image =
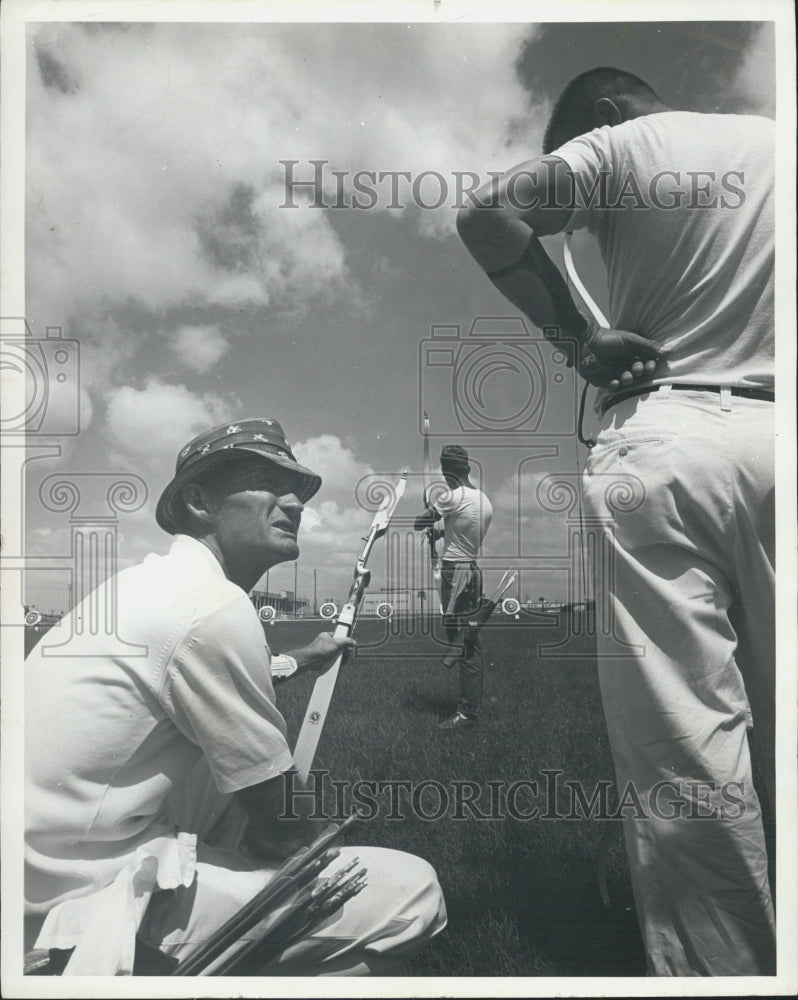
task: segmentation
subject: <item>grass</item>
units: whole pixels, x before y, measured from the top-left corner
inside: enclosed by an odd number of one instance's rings
[[[375,819],[358,825],[353,842],[396,848],[422,856],[436,868],[449,909],[449,928],[401,971],[407,976],[616,976],[645,974],[645,966],[618,823],[593,819],[543,818],[571,811],[565,780],[581,781],[588,791],[614,776],[599,699],[593,644],[588,636],[569,636],[566,620],[525,615],[519,620],[498,619],[483,631],[486,661],[483,711],[479,726],[454,733],[438,731],[436,723],[452,711],[457,693],[457,672],[442,668],[436,635],[419,634],[420,622],[361,620],[357,627],[358,653],[342,670],[314,765],[338,780],[440,782],[450,805],[437,820],[426,819],[442,800],[431,785],[413,808],[410,792],[400,792],[392,814],[389,792],[374,796],[380,809]],[[525,816],[537,804],[541,815],[531,820],[512,816],[503,802],[501,818],[477,819],[464,806],[455,817],[454,782],[476,782],[480,811],[489,812],[490,782],[504,782],[504,790],[520,779],[538,781],[538,793],[521,792],[516,803]],[[299,677],[278,687],[278,702],[287,720],[293,746],[312,687],[312,677]],[[318,621],[279,622],[266,631],[274,651],[287,651],[308,641],[325,624]],[[556,807],[547,805],[544,770],[562,771]],[[604,857],[609,904],[603,902],[596,873],[600,857]]]
[[[440,732],[435,725],[453,710],[457,694],[457,672],[441,667],[442,639],[428,619],[382,621],[362,618],[357,628],[358,651],[341,672],[314,765],[340,781],[438,782],[451,799],[439,819],[422,819],[417,812],[433,813],[435,794],[421,798],[415,811],[409,793],[399,794],[394,812],[388,791],[374,797],[379,808],[375,820],[358,825],[350,842],[388,847],[417,854],[434,865],[446,897],[450,924],[426,949],[395,973],[410,976],[629,976],[645,974],[645,962],[635,914],[619,824],[601,819],[546,818],[572,809],[565,780],[581,781],[587,792],[614,776],[600,703],[593,644],[581,619],[524,614],[516,621],[497,614],[482,631],[486,663],[482,720],[476,728],[452,733]],[[504,803],[502,819],[476,819],[463,806],[461,819],[455,816],[454,788],[457,782],[473,781],[480,793],[477,806],[487,812],[491,782],[503,782],[505,788],[522,779],[539,781],[539,794],[518,794],[518,807],[525,812],[537,804],[541,815],[530,820],[512,816]],[[313,676],[300,676],[277,687],[278,703],[288,723],[290,744],[295,742],[313,684]],[[267,641],[276,653],[299,647],[330,626],[318,619],[279,622],[266,628]],[[545,770],[561,772],[555,811],[546,801]],[[774,817],[763,801],[772,879],[775,854]],[[43,634],[26,628],[26,652]],[[599,889],[599,867],[604,870],[606,902]],[[338,806],[333,793],[325,799],[329,814]]]

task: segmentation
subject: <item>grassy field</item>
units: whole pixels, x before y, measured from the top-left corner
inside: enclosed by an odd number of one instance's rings
[[[452,711],[457,693],[457,673],[440,665],[441,647],[419,622],[361,620],[357,627],[358,653],[341,672],[314,766],[329,770],[336,781],[440,782],[449,803],[440,818],[430,819],[447,801],[430,785],[414,806],[410,793],[397,790],[393,811],[388,791],[374,796],[379,808],[376,818],[357,827],[352,842],[402,849],[426,858],[437,869],[451,916],[447,930],[401,971],[407,975],[454,976],[615,976],[644,974],[645,967],[618,822],[595,819],[546,818],[572,811],[565,780],[580,781],[588,791],[614,775],[599,700],[593,643],[587,635],[570,635],[565,620],[524,614],[519,620],[500,618],[483,631],[486,663],[482,720],[476,728],[452,733],[439,731],[435,724]],[[476,782],[479,812],[490,814],[490,786],[507,788],[520,779],[538,782],[539,790],[524,789],[517,797],[514,817],[505,803],[492,811],[502,818],[477,818],[455,800],[456,782]],[[312,678],[303,676],[278,686],[278,699],[294,742],[312,686]],[[303,644],[327,625],[318,621],[278,622],[266,630],[273,651],[286,651]],[[547,801],[545,770],[561,772],[557,802]],[[605,857],[608,905],[603,901],[596,873],[600,857]],[[540,809],[537,818],[524,819],[535,805]]]
[[[411,976],[632,976],[646,973],[619,822],[582,817],[565,782],[580,782],[588,796],[599,783],[613,780],[613,771],[599,697],[594,646],[581,617],[522,614],[517,620],[497,614],[482,631],[486,662],[483,710],[479,725],[466,731],[442,732],[435,725],[454,710],[458,674],[441,666],[443,647],[437,621],[360,619],[357,629],[358,650],[341,672],[313,767],[329,773],[323,782],[326,813],[348,812],[352,797],[337,797],[330,780],[349,782],[427,783],[427,791],[415,802],[405,789],[372,791],[375,817],[356,826],[349,842],[390,847],[419,855],[435,866],[448,904],[449,928],[395,974]],[[313,684],[313,676],[300,676],[277,685],[277,701],[288,723],[290,744],[295,742]],[[330,624],[319,619],[278,622],[265,628],[268,642],[275,653],[302,646]],[[538,782],[538,792],[525,788],[517,795],[515,816],[500,795],[491,811],[491,786],[505,790],[522,780]],[[476,818],[455,794],[468,781],[478,814],[498,813],[498,818]],[[775,854],[773,815],[763,802],[771,868]],[[547,775],[559,771],[556,798],[547,799]],[[42,635],[26,628],[26,652]],[[610,814],[618,802],[613,788],[609,795]],[[537,806],[537,817],[523,818]]]

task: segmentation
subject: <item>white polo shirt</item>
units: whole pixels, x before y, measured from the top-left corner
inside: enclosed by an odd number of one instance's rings
[[[25,728],[26,909],[29,914],[43,914],[63,899],[86,895],[111,882],[140,846],[169,830],[164,802],[204,754],[220,792],[232,792],[276,776],[292,765],[283,718],[275,706],[268,649],[262,626],[246,593],[226,578],[212,551],[191,537],[177,534],[167,555],[152,555],[116,576],[119,638],[146,648],[126,655],[109,655],[107,638],[86,628],[63,649],[53,648],[64,641],[59,629],[47,634],[33,650],[25,664],[26,717]],[[88,624],[90,595],[76,613]]]

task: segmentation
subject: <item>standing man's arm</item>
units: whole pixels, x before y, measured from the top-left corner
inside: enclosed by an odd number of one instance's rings
[[[435,522],[441,518],[441,514],[433,508],[427,508],[424,512],[415,518],[413,527],[415,531],[420,531],[427,530],[435,526]]]
[[[537,238],[565,231],[572,214],[573,182],[569,166],[556,156],[545,156],[520,164],[475,192],[475,201],[460,210],[457,220],[458,233],[477,262],[498,289],[538,327],[557,326],[564,337],[575,340],[579,348],[576,360],[581,376],[594,385],[615,388],[651,373],[662,356],[658,348],[648,340],[631,332],[599,328],[588,324],[576,308],[563,278]]]

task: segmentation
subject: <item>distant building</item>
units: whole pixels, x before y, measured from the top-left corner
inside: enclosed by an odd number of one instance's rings
[[[524,606],[527,611],[534,612],[552,614],[557,614],[562,610],[563,606],[562,602],[552,602],[545,599],[540,599],[536,601],[527,600]]]
[[[256,610],[266,606],[272,606],[277,613],[278,617],[286,618],[296,618],[309,616],[310,610],[309,600],[295,595],[293,591],[283,591],[278,592],[252,591],[250,596]]]
[[[527,611],[553,615],[559,614],[562,612],[581,612],[595,610],[595,600],[588,599],[580,602],[552,602],[544,600],[532,601],[528,599],[523,606]]]
[[[390,607],[390,614],[409,615],[439,612],[440,598],[438,592],[434,588],[402,589],[387,589],[381,590],[371,590],[366,592],[360,614],[366,616],[388,617],[384,612],[385,607]]]

